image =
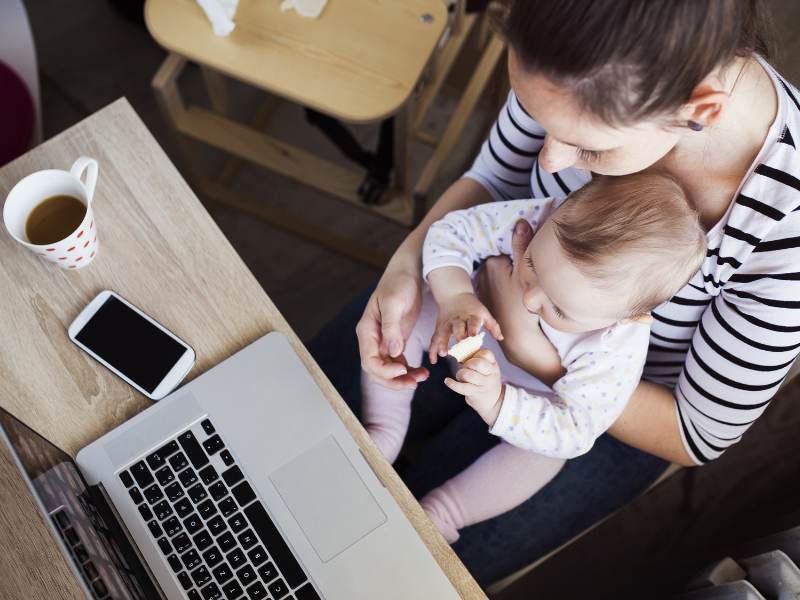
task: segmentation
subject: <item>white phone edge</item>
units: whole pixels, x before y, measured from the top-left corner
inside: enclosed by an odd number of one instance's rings
[[[152,400],[160,400],[175,388],[189,372],[194,364],[196,358],[194,350],[185,342],[155,320],[122,297],[111,290],[104,290],[97,295],[79,314],[68,327],[68,335],[71,341],[97,361],[137,390]],[[151,393],[146,391],[86,346],[76,339],[77,335],[105,302],[108,298],[113,296],[182,345],[186,350],[158,385]]]

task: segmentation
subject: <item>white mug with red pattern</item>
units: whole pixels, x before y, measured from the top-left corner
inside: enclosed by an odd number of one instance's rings
[[[98,250],[97,232],[92,209],[92,202],[98,175],[98,164],[96,160],[86,157],[79,157],[68,171],[54,169],[42,170],[27,176],[17,183],[8,194],[3,209],[3,216],[6,229],[15,240],[46,260],[66,269],[80,269],[92,261]],[[25,229],[29,215],[45,199],[60,195],[74,196],[86,205],[86,212],[80,225],[65,238],[54,243],[42,245],[33,244],[28,240]]]

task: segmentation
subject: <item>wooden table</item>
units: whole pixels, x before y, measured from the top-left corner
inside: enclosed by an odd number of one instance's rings
[[[152,37],[170,53],[152,81],[164,118],[181,134],[235,156],[216,177],[197,168],[198,160],[179,136],[192,185],[202,196],[249,213],[286,230],[318,242],[348,256],[382,268],[388,259],[346,238],[262,202],[252,202],[230,188],[244,159],[404,226],[414,226],[424,214],[427,193],[435,177],[457,143],[466,122],[475,109],[502,56],[504,45],[497,36],[481,36],[489,40],[472,77],[440,139],[424,130],[421,123],[477,21],[476,14],[463,14],[464,0],[458,0],[457,16],[444,49],[436,50],[448,20],[443,0],[330,0],[319,20],[302,18],[293,11],[281,12],[279,0],[240,0],[235,18],[236,28],[227,38],[213,35],[210,24],[195,0],[146,0],[145,20]],[[346,167],[262,132],[278,99],[284,99],[349,123],[374,122],[394,115],[393,185],[386,190],[380,204],[364,204],[358,192],[365,170]],[[266,91],[267,99],[249,124],[233,120],[223,74]],[[188,59],[199,65],[206,84],[211,108],[185,104],[177,83]],[[433,153],[413,184],[408,162],[412,137],[434,147]],[[429,76],[416,96],[425,68],[430,66]]]
[[[125,99],[121,99],[0,169],[0,198],[4,198],[15,182],[32,171],[47,168],[67,169],[80,154],[96,158],[101,166],[94,204],[100,247],[94,262],[84,270],[66,271],[40,260],[3,232],[0,236],[0,288],[3,292],[3,317],[0,321],[0,405],[72,456],[81,448],[147,406],[149,401],[74,346],[67,337],[67,326],[87,302],[103,289],[113,289],[159,320],[194,347],[198,358],[189,380],[274,329],[286,335],[380,477],[463,598],[486,598],[477,584],[427,518],[409,491],[382,456],[294,333]],[[70,590],[63,568],[51,569],[52,552],[41,551],[38,563],[29,552],[7,553],[1,565],[0,598],[17,598],[10,572],[24,573],[41,591],[25,597],[49,597],[57,580]],[[39,535],[44,529],[26,500],[19,503],[19,516]],[[0,544],[7,548],[18,535],[13,520],[0,518]],[[0,515],[17,514],[17,498],[0,492]],[[13,475],[0,464],[0,490],[11,490]]]

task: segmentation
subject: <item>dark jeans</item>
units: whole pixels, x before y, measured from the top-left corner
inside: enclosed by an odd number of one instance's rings
[[[496,518],[465,528],[453,548],[479,583],[485,586],[536,560],[631,500],[657,478],[668,465],[665,461],[635,449],[607,435],[602,435],[589,453],[567,462],[563,470],[541,491],[516,508]],[[442,384],[447,368],[441,363],[432,369],[430,380],[419,386],[412,405],[412,418],[403,452],[394,467],[417,498],[462,470],[500,440],[487,432],[487,426],[461,398]],[[356,415],[361,415],[360,364],[355,328],[370,294],[371,288],[356,299],[310,343],[309,350]]]

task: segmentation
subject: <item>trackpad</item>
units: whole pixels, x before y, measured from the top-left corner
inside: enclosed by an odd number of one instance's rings
[[[328,437],[271,474],[270,478],[321,560],[327,562],[378,527],[386,521],[386,517],[358,474],[333,437]]]

